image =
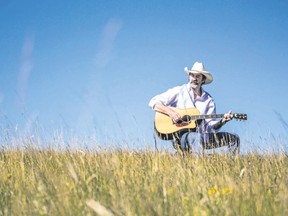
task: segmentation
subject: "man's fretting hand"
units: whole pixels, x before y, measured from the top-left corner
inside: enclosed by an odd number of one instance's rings
[[[228,111],[230,112],[224,114],[224,116],[221,121],[222,124],[224,124],[233,119],[233,116],[232,111]]]

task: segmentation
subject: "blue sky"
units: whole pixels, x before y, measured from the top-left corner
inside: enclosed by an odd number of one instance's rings
[[[248,114],[249,120],[245,122],[233,121],[222,130],[236,132],[241,136],[243,149],[272,148],[280,143],[287,145],[288,123],[287,97],[288,23],[288,2],[283,0],[259,1],[240,0],[236,1],[225,0],[219,1],[210,0],[198,1],[131,1],[74,0],[68,1],[0,0],[0,117],[2,133],[33,135],[42,131],[48,139],[58,131],[74,136],[92,137],[100,143],[112,142],[119,143],[123,142],[136,146],[153,146],[153,122],[154,112],[147,106],[151,97],[169,88],[188,82],[183,67],[191,67],[195,61],[201,61],[214,77],[214,82],[204,88],[215,98],[218,112],[223,114],[229,110]],[[159,141],[159,145],[170,147],[170,143]]]

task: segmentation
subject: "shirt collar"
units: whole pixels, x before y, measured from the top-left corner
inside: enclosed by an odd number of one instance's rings
[[[204,87],[201,87],[202,91],[201,99],[202,98],[204,98],[207,93],[206,92],[203,88]],[[189,83],[188,82],[187,86],[189,90],[190,94],[191,92],[193,96],[193,90]]]

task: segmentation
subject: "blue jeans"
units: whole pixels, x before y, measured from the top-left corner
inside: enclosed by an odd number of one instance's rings
[[[239,153],[240,147],[240,139],[238,135],[229,133],[228,132],[208,133],[204,133],[190,132],[182,135],[180,142],[181,146],[180,147],[182,151],[186,151],[191,152],[195,154],[203,154],[205,149],[206,150],[213,149],[221,147],[226,146],[228,147],[230,152],[234,154]]]

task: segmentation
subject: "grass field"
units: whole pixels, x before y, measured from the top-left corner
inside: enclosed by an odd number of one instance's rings
[[[165,151],[161,152],[147,150],[143,151],[110,150],[88,151],[71,151],[41,150],[32,147],[24,149],[3,149],[0,153],[0,215],[202,215],[288,215],[288,159],[287,154],[260,155],[255,153],[233,157],[225,155],[216,155],[201,157],[196,157],[176,155]]]

